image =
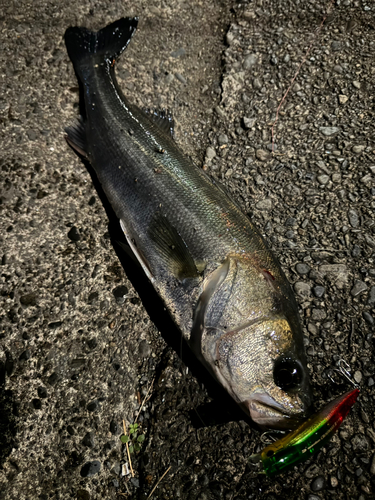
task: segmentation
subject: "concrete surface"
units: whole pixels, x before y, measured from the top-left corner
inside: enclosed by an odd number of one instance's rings
[[[0,179],[1,240],[0,417],[0,499],[146,499],[163,474],[169,471],[150,498],[194,500],[227,499],[368,499],[374,496],[375,461],[374,390],[375,219],[374,94],[375,4],[369,0],[312,1],[304,0],[261,0],[246,2],[177,0],[101,1],[39,1],[1,2]],[[260,432],[248,422],[191,357],[144,277],[123,253],[116,241],[122,238],[109,207],[101,199],[84,164],[65,143],[63,129],[79,115],[78,86],[62,39],[67,26],[82,25],[96,30],[124,15],[140,15],[139,30],[118,65],[119,82],[127,95],[140,106],[171,109],[177,122],[176,139],[185,151],[214,178],[219,179],[266,236],[295,289],[305,331],[309,367],[317,409],[351,387],[342,380],[336,385],[326,376],[339,359],[345,359],[361,389],[360,401],[329,445],[309,462],[278,478],[268,479],[246,463],[250,454],[264,446]],[[123,419],[132,424],[149,389],[138,420],[145,438],[141,451],[132,457],[135,478],[127,475],[127,454],[120,440]],[[312,42],[312,47],[281,109],[275,131],[275,153],[271,155],[271,129],[278,105]],[[332,9],[320,34],[316,33],[329,5]]]

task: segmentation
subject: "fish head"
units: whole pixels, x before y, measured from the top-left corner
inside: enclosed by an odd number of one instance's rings
[[[210,284],[206,285],[206,291],[212,286],[211,294],[206,300],[205,312],[201,316],[202,331],[201,351],[206,364],[215,377],[234,399],[261,428],[290,429],[296,428],[308,414],[311,403],[311,393],[303,342],[303,334],[300,324],[297,305],[286,278],[278,267],[272,268],[272,280],[269,272],[265,273],[258,269],[250,259],[241,259],[236,257],[228,259],[216,272],[220,278],[213,273]]]
[[[267,429],[292,429],[298,426],[307,415],[311,402],[311,393],[309,384],[307,367],[303,350],[299,353],[295,346],[291,326],[285,318],[274,318],[254,322],[222,334],[215,343],[215,347],[212,353],[215,376],[251,418],[256,423],[261,427]]]

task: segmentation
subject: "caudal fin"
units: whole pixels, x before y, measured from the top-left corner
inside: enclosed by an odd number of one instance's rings
[[[107,60],[114,62],[126,48],[136,30],[138,22],[138,17],[132,18],[122,18],[97,32],[92,32],[86,28],[74,27],[69,27],[65,33],[65,41],[69,57],[73,63],[75,69],[78,73],[82,64],[89,62],[97,62]]]

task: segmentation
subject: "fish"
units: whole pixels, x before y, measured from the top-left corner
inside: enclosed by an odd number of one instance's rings
[[[119,19],[96,33],[82,27],[70,27],[65,32],[65,44],[83,93],[85,116],[76,124],[65,129],[68,144],[90,162],[110,204],[118,218],[127,243],[195,355],[251,419],[263,429],[293,429],[310,412],[311,392],[303,341],[303,334],[296,301],[286,276],[258,230],[233,201],[224,188],[209,176],[181,151],[174,138],[174,119],[169,111],[145,111],[134,105],[123,94],[115,77],[115,62],[128,45],[137,28],[138,17]]]

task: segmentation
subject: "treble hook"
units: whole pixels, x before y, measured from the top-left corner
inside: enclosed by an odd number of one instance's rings
[[[349,364],[346,360],[342,359],[339,359],[337,363],[337,368],[332,368],[330,372],[327,376],[334,384],[338,384],[338,382],[333,378],[332,373],[332,372],[336,372],[337,373],[342,377],[346,379],[354,388],[358,389],[359,385],[353,379],[351,375],[351,369]]]

